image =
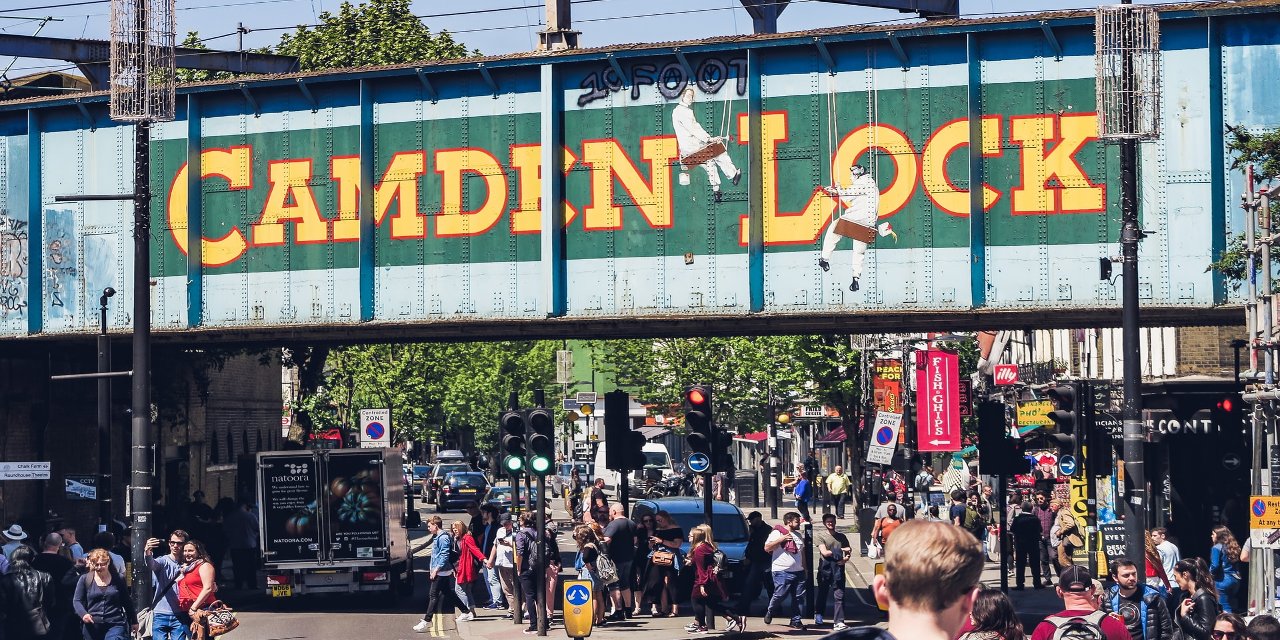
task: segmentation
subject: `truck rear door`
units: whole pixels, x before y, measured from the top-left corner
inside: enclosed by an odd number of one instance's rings
[[[385,482],[402,483],[402,478],[384,478],[383,449],[355,449],[342,451],[332,450],[324,453],[328,459],[328,486],[325,517],[330,535],[331,561],[338,562],[387,558]]]
[[[269,564],[318,561],[323,553],[319,540],[320,527],[317,500],[321,475],[316,455],[309,451],[301,452],[262,453],[259,458],[259,503],[262,509],[261,520],[264,560]]]

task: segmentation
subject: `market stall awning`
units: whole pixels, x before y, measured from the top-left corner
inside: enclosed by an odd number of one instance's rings
[[[733,440],[747,444],[754,444],[766,441],[768,436],[767,432],[760,431],[746,434],[737,434],[733,436]]]
[[[662,427],[650,426],[646,426],[635,430],[643,435],[646,440],[651,440],[665,435],[669,433],[669,429]]]
[[[817,443],[840,443],[846,441],[846,432],[844,426],[839,426],[829,431],[825,434],[816,440]]]

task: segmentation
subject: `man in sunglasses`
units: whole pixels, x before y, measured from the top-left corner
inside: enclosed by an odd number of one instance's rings
[[[1170,640],[1173,636],[1173,620],[1163,598],[1157,589],[1140,580],[1137,565],[1128,559],[1119,559],[1111,562],[1110,571],[1116,583],[1107,592],[1101,602],[1102,610],[1120,615],[1133,640]]]
[[[187,626],[181,618],[179,612],[177,582],[183,572],[182,547],[190,538],[186,531],[179,529],[173,531],[167,538],[168,553],[157,558],[154,554],[164,543],[158,538],[150,538],[145,545],[145,559],[148,569],[152,571],[155,591],[152,601],[153,616],[152,621],[152,640],[188,640]]]

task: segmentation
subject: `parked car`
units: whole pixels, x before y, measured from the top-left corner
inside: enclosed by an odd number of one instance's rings
[[[749,536],[745,517],[739,508],[729,502],[715,501],[713,505],[711,526],[716,544],[725,553],[728,564],[726,571],[720,574],[726,587],[735,594],[741,587],[738,582]],[[684,532],[686,538],[681,548],[685,554],[689,552],[688,534],[691,529],[705,522],[702,497],[667,497],[652,500],[648,499],[635,501],[631,518],[638,522],[642,517],[666,510]],[[681,598],[685,597],[692,584],[693,571],[681,571]]]
[[[437,503],[440,494],[440,490],[443,479],[450,473],[459,472],[469,472],[473,471],[472,467],[468,464],[464,462],[458,463],[438,463],[432,467],[431,473],[428,477],[424,486],[424,499],[431,503]]]
[[[483,502],[495,506],[501,512],[506,512],[510,510],[512,505],[512,487],[505,485],[495,485],[489,488],[488,492],[485,496]],[[529,493],[521,486],[520,491],[521,506],[529,505]],[[532,494],[536,500],[537,490],[535,486]]]
[[[437,511],[442,513],[454,509],[464,509],[469,502],[479,502],[488,491],[488,481],[483,473],[472,471],[462,471],[447,474],[442,480],[437,499]]]
[[[461,450],[443,450],[438,452],[435,458],[436,463],[467,462],[468,458]]]
[[[585,461],[575,461],[573,462],[562,462],[558,464],[556,473],[560,481],[560,486],[568,486],[569,484],[572,470],[576,467],[578,471],[580,479],[584,487],[590,482],[589,471],[589,464]]]

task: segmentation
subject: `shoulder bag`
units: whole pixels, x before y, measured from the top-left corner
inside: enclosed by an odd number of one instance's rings
[[[203,625],[206,631],[206,637],[211,638],[221,636],[234,630],[240,625],[232,608],[220,600],[215,600],[205,608],[196,612],[194,619],[197,624]]]
[[[149,640],[152,636],[152,628],[154,613],[154,608],[181,576],[181,571],[178,575],[168,581],[162,589],[158,590],[156,595],[150,605],[137,613],[137,618],[138,628],[133,636],[139,640]]]

